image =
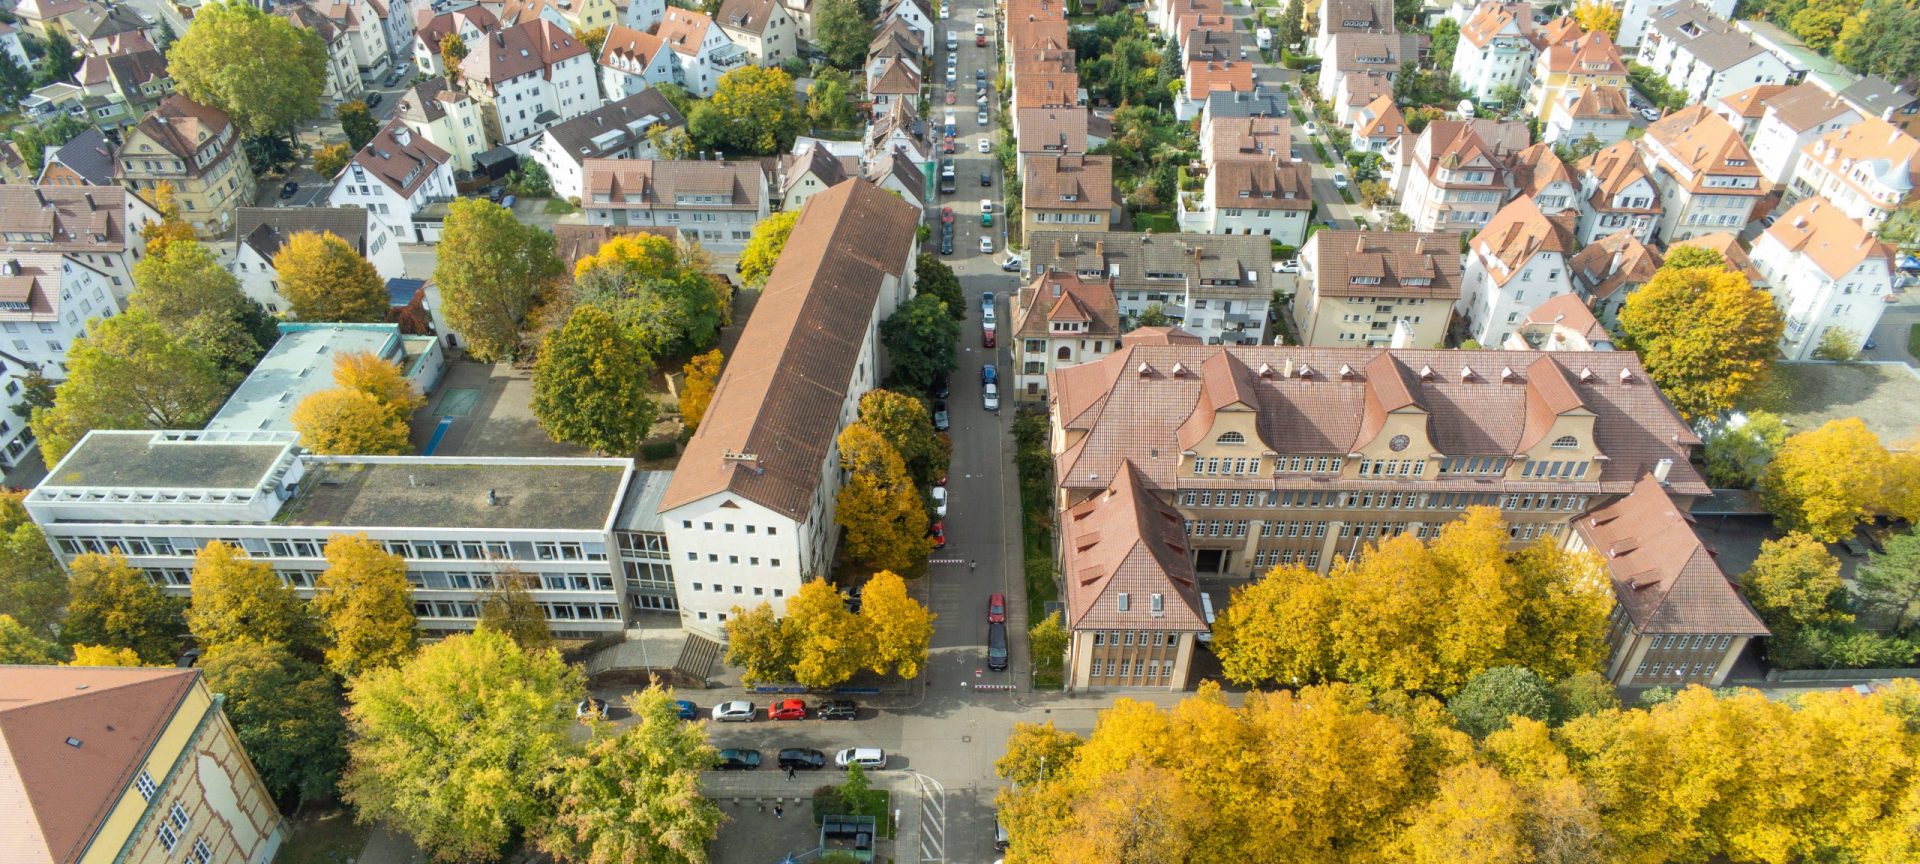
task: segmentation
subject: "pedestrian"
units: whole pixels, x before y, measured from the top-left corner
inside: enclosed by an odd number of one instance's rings
[[[969,559],[969,567],[970,571],[977,569],[977,559]]]
[[[796,776],[796,767],[790,764],[787,769],[787,778],[790,782],[794,780]]]
[[[777,820],[783,818],[783,805],[777,802],[774,806],[774,812]]]

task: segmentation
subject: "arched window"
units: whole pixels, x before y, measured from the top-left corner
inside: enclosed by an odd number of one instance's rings
[[[1239,445],[1245,443],[1245,439],[1243,434],[1238,432],[1230,431],[1221,434],[1216,439],[1216,444],[1227,445]]]
[[[1573,449],[1578,447],[1577,439],[1573,436],[1562,436],[1553,442],[1551,447],[1555,449]]]
[[[1057,352],[1057,358],[1064,361],[1071,359],[1071,347],[1067,346],[1061,346]]]

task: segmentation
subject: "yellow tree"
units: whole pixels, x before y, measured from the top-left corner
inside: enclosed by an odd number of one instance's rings
[[[850,474],[848,480],[837,493],[835,522],[846,530],[844,544],[847,555],[884,570],[903,571],[923,566],[931,549],[925,505],[899,454],[877,432],[857,421],[843,430],[838,440],[842,468]]]
[[[935,615],[908,594],[904,580],[890,571],[880,571],[865,584],[860,615],[872,645],[868,668],[877,674],[895,674],[907,680],[917,678],[927,659]]]
[[[740,274],[744,283],[751,287],[762,287],[784,249],[800,211],[796,209],[773,214],[756,225],[739,259]]]
[[[1213,819],[1204,801],[1188,789],[1175,772],[1165,767],[1133,764],[1105,777],[1104,782],[1093,784],[1075,804],[1072,814],[1072,829],[1055,836],[1050,858],[1061,864],[1157,864],[1190,860],[1198,842],[1207,832]]]
[[[1341,562],[1330,574],[1340,603],[1329,628],[1337,649],[1337,678],[1388,689],[1435,690],[1447,694],[1464,682],[1464,676],[1454,679],[1458,664],[1443,664],[1439,646],[1441,634],[1454,629],[1464,611],[1449,608],[1449,579],[1422,543],[1409,535],[1401,535],[1364,552],[1357,563]],[[1494,625],[1494,616],[1476,607],[1474,624],[1461,625],[1461,630]],[[1495,597],[1495,605],[1509,598]]]
[[[147,665],[133,649],[81,644],[74,646],[72,660],[65,665],[83,667],[139,667]]]
[[[926,404],[921,397],[885,389],[873,389],[862,395],[859,405],[859,418],[861,423],[876,432],[894,448],[916,482],[923,486],[930,486],[946,474],[949,466],[949,448],[936,431]]]
[[[1766,506],[1786,530],[1805,532],[1823,542],[1835,542],[1848,535],[1856,524],[1871,517],[1881,501],[1890,466],[1889,455],[1877,436],[1857,417],[1831,420],[1816,429],[1789,436],[1763,474],[1761,488]]]
[[[297,405],[290,419],[299,434],[301,447],[322,455],[403,455],[411,452],[408,426],[404,419],[397,418],[387,405],[366,393],[342,388],[333,388],[312,393]]]
[[[799,590],[786,601],[787,627],[795,682],[816,689],[831,687],[847,680],[860,668],[872,645],[863,620],[847,609],[843,596],[825,579],[815,579],[803,583]]]
[[[1690,420],[1708,417],[1729,409],[1769,378],[1785,320],[1769,295],[1752,287],[1745,276],[1722,267],[1663,267],[1640,289],[1630,295],[1618,318],[1626,347],[1640,352],[1648,372],[1682,416]]]
[[[458,81],[459,76],[459,67],[464,59],[468,54],[469,50],[462,37],[457,33],[449,33],[441,39],[437,47],[446,73],[449,79]]]
[[[1332,674],[1334,653],[1329,626],[1337,610],[1332,581],[1300,565],[1277,567],[1260,580],[1234,590],[1231,603],[1217,616],[1212,644],[1228,680],[1245,685],[1271,681],[1294,685],[1318,682]]]
[[[280,282],[280,291],[287,298],[294,316],[302,320],[321,322],[384,322],[389,305],[385,282],[372,264],[342,238],[330,232],[293,232],[274,256],[273,265]]]
[[[770,682],[778,683],[791,680],[793,664],[791,640],[786,622],[778,618],[769,603],[764,601],[751,609],[734,608],[725,624],[726,640],[726,664],[742,669],[742,680],[749,686]]]
[[[996,775],[1020,786],[1032,786],[1065,776],[1072,766],[1073,760],[1084,739],[1075,733],[1057,729],[1051,720],[1041,724],[1016,723],[1006,745],[1004,754],[995,764]]]
[[[192,572],[191,602],[186,616],[190,631],[202,648],[212,648],[242,639],[251,639],[286,645],[297,654],[311,647],[311,625],[305,606],[268,563],[250,559],[243,549],[216,540],[199,549]]]
[[[323,146],[313,151],[312,163],[314,171],[323,177],[331,179],[337,177],[351,159],[354,151],[344,143],[336,143]]]
[[[1591,792],[1573,773],[1566,754],[1544,722],[1517,716],[1509,727],[1493,733],[1483,742],[1483,750],[1504,777],[1514,785],[1526,806],[1523,829],[1536,861],[1546,864],[1599,864],[1604,861],[1600,817]]]
[[[703,354],[695,356],[684,365],[679,397],[679,405],[682,421],[688,430],[697,428],[711,401],[724,364],[724,354],[717,348]]]
[[[329,565],[317,580],[313,605],[329,640],[325,652],[328,667],[348,681],[368,670],[397,666],[413,654],[417,638],[417,623],[404,560],[363,535],[334,535],[329,539],[324,552]]]
[[[335,383],[344,388],[368,394],[387,406],[400,417],[406,418],[425,403],[425,399],[406,378],[397,364],[380,358],[368,352],[358,351],[337,355],[333,372]]]
[[[165,595],[137,569],[130,566],[118,552],[108,555],[84,554],[77,557],[67,566],[71,576],[71,595],[59,636],[68,645],[84,644],[133,649],[144,661],[158,665],[173,663],[178,656],[184,631],[182,620],[184,608],[179,599]]]
[[[170,181],[160,181],[153,187],[151,204],[161,217],[157,220],[148,222],[140,228],[140,232],[149,256],[164,254],[166,244],[177,240],[194,241],[195,235],[192,228],[183,218],[182,209],[177,200],[177,190]]]
[[[1464,763],[1442,773],[1436,795],[1420,808],[1405,837],[1413,864],[1448,864],[1469,861],[1491,864],[1520,864],[1534,860],[1523,833],[1525,806],[1513,785],[1490,766]]]
[[[1582,29],[1589,32],[1605,32],[1617,39],[1622,17],[1620,9],[1601,0],[1581,0],[1576,7],[1574,13],[1576,19]]]
[[[707,104],[724,122],[722,140],[732,151],[754,155],[770,155],[789,150],[802,121],[802,113],[791,77],[782,69],[748,65],[733,69],[720,77],[713,95]]]
[[[1741,580],[1745,595],[1767,622],[1775,637],[1782,639],[1809,626],[1849,621],[1853,616],[1835,609],[1835,601],[1845,596],[1845,587],[1840,575],[1840,562],[1829,553],[1825,544],[1804,533],[1792,533],[1783,537],[1763,542],[1760,552]]]

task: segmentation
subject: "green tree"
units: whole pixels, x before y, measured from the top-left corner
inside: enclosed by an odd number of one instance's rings
[[[287,299],[294,316],[305,321],[324,322],[383,322],[390,304],[385,284],[377,269],[344,240],[335,234],[303,231],[292,234],[275,255],[273,265],[280,283],[280,291]]]
[[[916,259],[915,295],[930,295],[945,303],[949,314],[957,321],[966,321],[967,302],[958,278],[950,267],[931,254],[921,253]]]
[[[788,151],[801,126],[801,113],[792,79],[783,69],[744,65],[727,72],[718,80],[714,94],[709,103],[725,125],[726,152],[750,155],[769,155]]]
[[[165,243],[134,265],[132,273],[136,286],[129,299],[130,308],[148,313],[177,340],[192,345],[237,380],[250,370],[279,334],[258,305],[244,295],[237,279],[221,265],[207,247],[189,238]]]
[[[889,390],[875,389],[862,395],[859,407],[859,420],[892,446],[917,484],[923,487],[929,486],[946,474],[949,462],[948,448],[934,428],[925,403],[916,397]]]
[[[562,767],[570,749],[571,707],[585,695],[581,674],[551,650],[525,652],[503,633],[482,629],[425,647],[400,667],[375,669],[353,680],[349,693],[349,764],[340,784],[345,800],[357,809],[360,821],[383,821],[404,832],[440,862],[492,861],[514,835],[540,824],[548,810],[547,796],[539,791],[543,779]]]
[[[1858,417],[1831,420],[1818,428],[1787,437],[1767,467],[1760,483],[1764,504],[1786,530],[1807,532],[1820,542],[1837,542],[1851,532],[1856,524],[1871,517],[1883,499],[1883,483],[1891,477],[1891,459],[1876,435]]]
[[[241,548],[213,540],[198,551],[192,572],[191,601],[185,617],[190,631],[203,650],[242,640],[251,639],[281,645],[300,655],[314,649],[312,626],[305,606],[268,563],[250,559]]]
[[[537,652],[551,648],[554,638],[542,607],[534,601],[529,589],[536,583],[533,575],[511,569],[494,574],[493,584],[481,604],[477,628],[506,634],[524,651]]]
[[[937,376],[949,373],[955,366],[955,346],[959,336],[958,324],[939,299],[930,295],[918,295],[902,306],[881,324],[882,342],[893,362],[893,377],[915,389],[926,390]]]
[[[43,533],[26,512],[23,503],[26,491],[0,491],[0,612],[39,636],[53,636],[62,608],[68,601],[68,579],[51,550]]]
[[[1431,58],[1435,68],[1450,70],[1460,37],[1460,28],[1459,23],[1449,18],[1443,18],[1436,22],[1430,32]]]
[[[417,624],[404,559],[387,551],[364,535],[333,535],[323,550],[329,567],[319,575],[312,604],[328,642],[325,652],[327,666],[343,679],[350,680],[370,670],[396,667],[413,654],[417,639]]]
[[[1617,319],[1626,347],[1641,353],[1646,369],[1684,419],[1697,420],[1726,411],[1765,382],[1770,375],[1785,320],[1769,295],[1752,287],[1744,275],[1726,269],[1663,267],[1640,289],[1630,294]]]
[[[451,328],[463,338],[468,355],[484,363],[517,356],[521,325],[542,291],[555,285],[564,273],[550,232],[538,226],[521,224],[510,211],[484,199],[458,197],[451,202],[437,253],[433,279],[442,293],[443,310]]]
[[[118,553],[108,556],[88,553],[77,557],[69,564],[71,597],[59,637],[67,645],[83,644],[133,649],[147,664],[171,665],[179,654],[185,631],[183,619],[184,604],[180,599],[166,596]]]
[[[318,116],[327,73],[327,53],[317,33],[240,0],[207,4],[196,11],[192,25],[168,53],[168,70],[178,90],[198,102],[225,110],[244,136],[285,136],[300,124]]]
[[[908,594],[904,580],[890,571],[880,571],[865,584],[859,616],[872,646],[867,668],[880,675],[894,674],[908,681],[917,678],[926,662],[936,616]]]
[[[1851,616],[1837,610],[1835,603],[1844,593],[1839,563],[1827,550],[1825,544],[1805,534],[1793,533],[1780,538],[1763,542],[1760,553],[1741,580],[1744,593],[1777,637],[1784,638],[1810,626],[1850,621]]]
[[[791,680],[793,663],[791,640],[786,623],[777,617],[769,603],[764,601],[751,609],[734,608],[724,626],[726,634],[726,664],[742,670],[742,680],[749,686],[770,682],[777,683]]]
[[[784,248],[799,214],[798,209],[771,214],[754,226],[751,236],[741,254],[739,261],[742,280],[748,286],[757,288],[764,285]]]
[[[1589,669],[1554,683],[1555,719],[1562,722],[1575,718],[1620,708],[1617,688],[1605,676]]]
[[[716,344],[720,330],[730,319],[731,291],[728,281],[709,275],[710,261],[697,247],[677,247],[666,238],[652,235],[629,235],[610,239],[594,254],[575,263],[574,303],[607,307],[652,357],[678,357],[705,350]]]
[[[26,165],[28,176],[36,178],[44,167],[46,156],[91,127],[84,122],[62,112],[44,123],[32,124],[22,124],[9,134]]]
[[[1515,116],[1522,106],[1523,94],[1515,84],[1502,84],[1495,88],[1492,95],[1494,101],[1500,104],[1502,113],[1508,116]]]
[[[1304,36],[1305,0],[1289,0],[1285,7],[1285,12],[1281,15],[1275,35],[1282,49],[1292,49],[1300,44]],[[1163,56],[1176,56],[1177,52],[1163,52]],[[1438,49],[1437,26],[1435,32],[1435,48]],[[1457,24],[1453,29],[1457,39]]]
[[[1135,327],[1162,327],[1169,326],[1171,322],[1160,303],[1149,303],[1141,312],[1135,323]]]
[[[1789,30],[1802,39],[1808,47],[1823,54],[1828,53],[1839,38],[1848,18],[1858,10],[1861,4],[1858,0],[1811,0],[1785,22]]]
[[[1893,630],[1904,634],[1916,604],[1920,602],[1920,535],[1910,530],[1890,537],[1885,543],[1883,551],[1872,554],[1867,562],[1859,568],[1855,578],[1855,589],[1867,606],[1893,615]]]
[[[55,83],[71,81],[80,65],[80,60],[63,28],[53,27],[48,30],[45,39],[45,50],[41,64],[35,76],[35,86],[44,86]]]
[[[340,105],[337,111],[337,117],[347,138],[348,146],[351,151],[358,151],[374,138],[380,128],[380,123],[373,115],[367,104],[361,100],[353,100]]]
[[[1510,716],[1519,716],[1545,721],[1551,717],[1554,705],[1552,688],[1544,679],[1530,669],[1518,666],[1503,666],[1490,669],[1471,678],[1446,704],[1461,730],[1479,738],[1508,727]]]
[[[688,430],[695,430],[709,407],[724,366],[724,354],[717,348],[688,360],[683,369],[683,377],[678,401],[682,422]]]
[[[1909,0],[1863,0],[1854,14],[1846,20],[1833,47],[1834,57],[1858,73],[1877,73],[1892,81],[1908,80],[1920,73],[1920,53],[1911,49],[1920,39],[1920,7]]]
[[[820,0],[813,13],[815,42],[826,55],[829,66],[844,69],[863,68],[872,34],[871,16],[861,14],[858,0]]]
[[[857,92],[857,86],[847,72],[838,67],[830,66],[821,69],[807,88],[806,115],[815,128],[833,130],[853,128],[855,122],[853,98]]]
[[[649,355],[606,309],[593,305],[576,306],[563,328],[545,341],[534,369],[532,410],[544,430],[555,440],[587,447],[603,454],[631,454],[649,434],[656,410],[645,386],[654,366]]]
[[[336,143],[323,146],[313,151],[312,166],[315,172],[325,178],[336,178],[351,159],[354,151],[343,144]]]
[[[815,579],[803,583],[798,591],[787,600],[785,632],[788,636],[792,654],[794,681],[808,688],[824,689],[844,682],[865,665],[873,643],[861,618],[847,609],[844,596],[827,580]]]
[[[1706,436],[1703,451],[1710,482],[1716,487],[1750,488],[1756,484],[1787,437],[1786,425],[1777,414],[1757,410],[1748,413],[1744,424],[1733,428],[1717,428]]]
[[[542,777],[540,791],[551,798],[554,815],[536,830],[539,849],[564,861],[640,864],[693,864],[708,861],[708,849],[726,816],[700,792],[701,773],[712,765],[716,754],[708,741],[706,724],[680,722],[671,690],[653,686],[626,698],[634,722],[618,730],[600,721],[594,724],[592,737],[582,752],[565,756],[555,772]]]
[[[62,662],[65,653],[59,645],[38,635],[10,615],[0,613],[0,665],[57,665]]]
[[[342,714],[339,690],[332,676],[319,665],[301,659],[285,644],[245,637],[209,648],[201,666],[208,688],[225,696],[224,710],[240,741],[272,795],[288,810],[302,803],[330,799],[346,759],[346,723]]]
[[[1858,334],[1845,327],[1833,327],[1824,331],[1813,355],[1814,359],[1833,361],[1849,361],[1855,359],[1860,349],[1862,341]]]
[[[845,529],[843,549],[847,556],[884,570],[907,571],[923,566],[932,543],[926,536],[928,524],[924,503],[899,454],[877,432],[862,422],[854,422],[841,432],[838,441],[842,469],[849,475],[837,494],[835,523]]]
[[[1029,627],[1029,650],[1037,669],[1058,676],[1064,663],[1064,656],[1070,640],[1070,636],[1063,625],[1060,613],[1054,612]]]
[[[508,176],[507,181],[508,192],[524,198],[550,198],[554,196],[550,174],[541,162],[528,160]]]

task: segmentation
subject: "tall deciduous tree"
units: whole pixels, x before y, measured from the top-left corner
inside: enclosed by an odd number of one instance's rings
[[[1858,417],[1831,420],[1816,429],[1789,436],[1768,465],[1760,486],[1768,509],[1788,531],[1803,531],[1823,542],[1836,542],[1849,534],[1858,523],[1871,517],[1881,502],[1891,460],[1878,437]]]
[[[1920,535],[1910,530],[1887,539],[1882,552],[1874,553],[1856,574],[1856,590],[1868,605],[1893,615],[1893,627],[1896,632],[1905,632],[1916,604],[1920,604]]]
[[[137,309],[89,323],[86,333],[67,348],[67,380],[55,390],[54,406],[33,411],[33,431],[40,436],[40,452],[50,466],[58,463],[88,432],[97,429],[193,429],[205,425],[227,396],[227,380],[213,362],[193,347],[179,342],[147,313]]]
[[[183,619],[184,604],[178,599],[166,596],[117,553],[110,556],[84,554],[71,561],[71,597],[60,635],[67,645],[84,644],[133,649],[145,662],[157,665],[171,664],[178,656],[185,631]]]
[[[683,368],[683,378],[680,389],[679,404],[682,421],[689,430],[696,429],[711,403],[724,363],[724,354],[717,348],[704,354],[698,355],[687,362]]]
[[[1618,38],[1622,17],[1620,9],[1601,0],[1582,0],[1575,7],[1574,16],[1582,29],[1589,32],[1607,32],[1611,37]]]
[[[329,566],[317,579],[313,605],[328,641],[325,654],[328,667],[347,681],[370,670],[396,667],[413,654],[417,639],[417,624],[404,560],[363,535],[333,535],[323,550]]]
[[[798,591],[788,599],[786,610],[788,631],[792,653],[794,680],[805,687],[817,689],[830,687],[845,681],[861,668],[872,649],[872,642],[861,619],[847,608],[843,596],[825,579],[814,579],[803,583]]]
[[[376,669],[354,680],[349,693],[350,761],[340,787],[363,821],[384,821],[403,831],[439,861],[474,862],[492,860],[514,835],[541,823],[548,808],[539,783],[562,765],[569,748],[570,713],[562,708],[580,700],[586,691],[580,673],[551,650],[525,652],[506,635],[485,629],[454,636],[425,648],[400,667]]]
[[[60,613],[68,598],[68,579],[51,550],[43,533],[28,515],[23,505],[26,491],[0,491],[0,615],[6,615],[36,634],[44,637],[53,635]]]
[[[448,323],[463,338],[469,355],[485,363],[510,358],[518,354],[520,328],[540,292],[558,283],[564,268],[555,253],[552,234],[537,226],[521,224],[510,211],[484,199],[457,198],[449,205],[433,277],[440,290]]]
[[[1293,565],[1273,568],[1263,578],[1234,591],[1231,604],[1216,618],[1212,641],[1227,680],[1241,682],[1270,680],[1296,684],[1315,683],[1332,676],[1335,653],[1328,628],[1337,610],[1336,588],[1330,581],[1303,566]]]
[[[844,69],[860,68],[864,63],[872,33],[871,18],[861,13],[858,0],[820,0],[814,12],[815,41],[826,55],[829,65]]]
[[[292,233],[275,256],[273,265],[281,284],[281,292],[287,299],[295,316],[303,320],[321,322],[384,322],[390,303],[385,284],[377,269],[344,240],[331,232],[302,232]]]
[[[190,605],[186,614],[189,629],[203,650],[244,639],[254,639],[286,646],[298,654],[313,649],[312,626],[306,608],[268,563],[250,559],[242,549],[215,540],[199,549],[192,573]]]
[[[318,116],[327,73],[327,53],[318,35],[286,18],[269,14],[248,3],[231,0],[204,6],[197,10],[192,26],[168,52],[168,70],[178,90],[194,100],[226,111],[245,136],[287,135],[301,123]]]
[[[837,494],[835,522],[846,530],[844,544],[846,554],[880,569],[902,571],[923,565],[932,543],[926,536],[928,522],[924,504],[898,453],[878,433],[859,421],[843,430],[838,440],[842,468],[850,475]]]
[[[725,140],[730,152],[754,155],[766,155],[787,152],[801,127],[801,112],[792,78],[783,69],[745,65],[731,70],[720,77],[710,104],[726,124]]]
[[[965,321],[968,304],[958,278],[950,267],[931,254],[921,253],[916,260],[916,278],[915,289],[916,295],[930,295],[945,303],[949,314],[957,321]]]
[[[595,305],[576,306],[564,327],[546,340],[534,369],[532,410],[549,437],[609,454],[631,454],[648,435],[656,409],[645,388],[653,367],[650,356],[607,310]]]
[[[1084,739],[1073,732],[1057,729],[1052,720],[1040,724],[1016,723],[1006,745],[1004,754],[995,764],[996,775],[1022,787],[1038,785],[1045,782],[1050,774],[1057,777],[1068,772]]]
[[[554,816],[538,829],[538,847],[563,861],[639,864],[705,864],[709,847],[725,817],[715,803],[700,794],[700,777],[713,763],[715,752],[708,742],[706,725],[679,721],[672,691],[652,686],[626,699],[634,721],[620,730],[598,722],[583,752],[565,757],[557,771],[542,778],[541,791],[553,798]]]
[[[919,398],[889,390],[874,389],[861,396],[858,419],[894,448],[916,483],[927,487],[946,474],[950,456],[947,445],[939,438],[925,404]]]
[[[244,638],[220,644],[208,650],[201,667],[209,688],[224,695],[224,709],[246,751],[272,795],[285,807],[331,798],[345,760],[346,730],[338,687],[327,670],[298,656],[285,644]]]
[[[724,627],[727,637],[726,664],[742,669],[742,680],[748,685],[791,680],[793,663],[791,639],[787,622],[777,617],[769,603],[763,602],[750,609],[734,608]]]
[[[411,452],[410,417],[425,401],[396,365],[367,352],[350,352],[336,357],[333,374],[337,387],[312,393],[297,406],[290,421],[301,434],[303,447],[324,455],[404,455]]]
[[[652,357],[677,357],[708,349],[716,343],[721,328],[730,320],[730,284],[707,273],[711,263],[697,247],[677,247],[665,238],[653,235],[626,235],[609,240],[593,255],[576,262],[573,300],[576,305],[594,304],[608,309]]]
[[[139,667],[148,665],[132,649],[80,644],[73,646],[73,659],[64,665],[84,667]]]
[[[532,597],[530,590],[536,584],[534,576],[514,569],[507,569],[494,575],[493,585],[482,602],[476,627],[505,634],[524,650],[531,652],[545,650],[552,646],[554,637],[542,608]]]
[[[1724,268],[1662,268],[1640,289],[1631,294],[1617,318],[1627,347],[1640,352],[1648,372],[1682,416],[1692,421],[1727,411],[1768,379],[1785,324],[1782,314],[1767,294],[1752,287],[1744,275]]]
[[[857,94],[859,86],[847,72],[837,66],[828,66],[820,69],[808,86],[806,108],[807,117],[817,129],[838,130],[853,128],[855,120],[854,98]]]
[[[334,143],[317,148],[313,151],[312,164],[314,171],[322,177],[330,179],[335,178],[345,167],[351,159],[354,151],[342,143]]]
[[[1741,580],[1747,597],[1778,637],[1783,638],[1811,626],[1849,621],[1851,616],[1836,610],[1835,602],[1844,592],[1839,563],[1827,550],[1825,544],[1806,534],[1794,533],[1777,539],[1763,542],[1760,553]]]
[[[149,314],[176,338],[194,347],[236,378],[244,375],[279,335],[259,305],[245,296],[236,278],[200,243],[188,238],[168,241],[134,265],[132,273],[136,287],[129,299],[129,307]]]
[[[1446,703],[1460,728],[1478,738],[1507,727],[1511,716],[1521,716],[1543,721],[1551,718],[1554,704],[1552,687],[1533,670],[1515,666],[1504,666],[1490,669],[1473,677]]]
[[[1777,414],[1756,410],[1747,414],[1745,423],[1735,428],[1716,430],[1706,436],[1703,449],[1710,481],[1718,488],[1748,488],[1756,484],[1787,437],[1786,425]]]
[[[63,661],[65,653],[60,645],[42,637],[9,615],[0,614],[0,665],[56,665]]]
[[[1441,775],[1436,795],[1421,809],[1408,829],[1408,846],[1413,864],[1445,864],[1462,861],[1515,862],[1531,860],[1524,832],[1525,806],[1516,790],[1498,771],[1486,765],[1464,764],[1451,767]]]
[[[461,63],[468,54],[469,49],[462,38],[458,33],[449,33],[441,39],[438,48],[440,57],[447,76],[451,79],[457,80],[459,76],[459,68]]]
[[[759,287],[764,285],[786,244],[799,214],[797,209],[773,214],[755,225],[752,233],[739,258],[740,275],[745,284],[751,287]]]
[[[1034,623],[1028,630],[1030,654],[1036,669],[1054,675],[1059,675],[1064,661],[1064,655],[1070,641],[1070,634],[1066,631],[1060,612],[1055,612]]]
[[[955,345],[959,337],[959,327],[943,302],[934,296],[922,294],[903,305],[882,324],[882,340],[894,364],[893,376],[917,389],[924,390],[940,375],[950,372],[955,366]]]
[[[917,678],[927,659],[935,615],[908,594],[904,580],[892,572],[880,571],[865,584],[859,615],[873,646],[867,667],[877,674],[894,674],[908,681]]]
[[[373,115],[368,105],[363,100],[353,100],[340,105],[337,111],[337,117],[348,140],[348,145],[351,150],[357,151],[366,145],[379,131],[380,123]]]

